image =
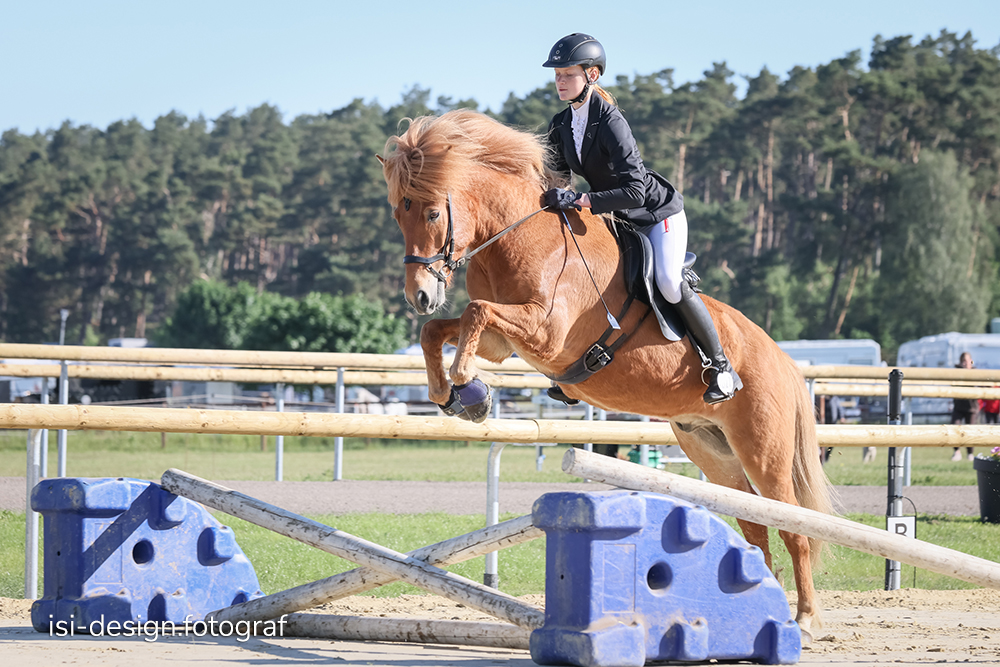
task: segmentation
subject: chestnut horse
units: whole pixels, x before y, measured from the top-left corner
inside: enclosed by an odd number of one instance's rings
[[[590,348],[608,326],[604,301],[616,315],[627,297],[619,248],[608,223],[587,211],[568,211],[567,223],[558,211],[540,210],[543,192],[557,182],[547,166],[544,138],[508,127],[479,113],[457,109],[441,116],[416,118],[402,135],[389,138],[382,164],[394,217],[403,233],[407,258],[405,288],[406,301],[420,314],[432,314],[444,304],[452,271],[445,261],[480,248],[517,220],[528,219],[468,261],[467,288],[471,301],[459,318],[431,320],[420,331],[432,400],[444,406],[455,395],[443,368],[443,343],[458,343],[449,378],[455,386],[469,385],[477,377],[475,355],[497,363],[515,353],[546,376],[557,377]],[[819,462],[813,407],[800,371],[765,332],[738,311],[711,298],[704,298],[725,349],[745,385],[731,400],[711,406],[703,402],[702,363],[688,340],[669,342],[653,317],[644,318],[645,305],[635,304],[621,320],[621,331],[631,334],[610,365],[581,383],[561,386],[567,396],[603,408],[668,419],[683,451],[713,483],[824,512],[831,512],[830,486]],[[780,535],[791,557],[798,594],[797,620],[806,640],[819,611],[812,579],[812,562],[821,547],[802,536],[782,531]],[[767,527],[740,520],[745,539],[760,548],[771,568]],[[487,412],[479,409],[471,418],[480,422]],[[567,228],[571,224],[579,249]]]

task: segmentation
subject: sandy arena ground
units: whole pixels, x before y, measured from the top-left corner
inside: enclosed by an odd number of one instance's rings
[[[527,651],[434,645],[349,642],[295,638],[254,638],[242,643],[233,638],[162,638],[153,643],[137,638],[52,637],[32,630],[29,619],[30,601],[0,598],[0,661],[5,667],[46,664],[99,665],[131,667],[142,663],[197,667],[237,664],[298,665],[315,663],[396,667],[484,667],[504,664],[516,667],[534,665]],[[1000,665],[1000,591],[980,589],[967,591],[904,590],[892,592],[821,592],[825,624],[812,644],[804,648],[800,665],[912,665],[945,664]],[[356,597],[325,605],[318,611],[347,615],[495,621],[483,614],[436,596],[409,595],[391,599]],[[541,607],[544,596],[523,597],[526,602]]]

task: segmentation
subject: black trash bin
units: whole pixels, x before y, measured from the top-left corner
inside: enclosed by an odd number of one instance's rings
[[[1000,460],[976,457],[973,461],[973,466],[977,473],[978,488],[981,518],[985,522],[1000,523]]]

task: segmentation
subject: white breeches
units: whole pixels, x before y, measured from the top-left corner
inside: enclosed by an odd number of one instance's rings
[[[660,292],[668,302],[676,304],[681,300],[681,291],[683,262],[685,257],[688,233],[686,214],[682,211],[653,226],[642,229],[651,242],[654,252],[655,279]]]

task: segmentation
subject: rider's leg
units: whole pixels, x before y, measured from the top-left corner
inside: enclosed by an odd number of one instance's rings
[[[657,285],[666,300],[673,304],[684,320],[690,337],[708,359],[710,363],[703,374],[703,379],[708,386],[703,398],[707,403],[712,404],[730,399],[743,384],[725,355],[712,319],[701,299],[684,279],[682,273],[687,241],[687,222],[685,212],[681,212],[646,230],[655,252],[655,273]]]

